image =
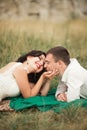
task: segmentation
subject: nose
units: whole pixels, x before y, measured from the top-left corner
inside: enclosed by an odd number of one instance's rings
[[[45,63],[42,61],[40,61],[40,65],[43,65]]]
[[[47,64],[45,62],[44,67],[45,68],[47,68]]]

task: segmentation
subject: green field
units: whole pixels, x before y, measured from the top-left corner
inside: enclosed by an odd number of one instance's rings
[[[83,67],[87,68],[87,20],[75,20],[59,23],[55,22],[37,21],[28,21],[30,20],[22,21],[11,21],[7,20],[5,21],[0,21],[0,67],[1,67],[11,61],[15,61],[19,56],[31,50],[35,49],[39,49],[45,51],[45,52],[52,47],[59,45],[62,45],[68,49],[70,53],[71,57],[76,57],[79,61]],[[30,109],[21,111],[22,112],[0,112],[0,129],[3,130],[87,130],[87,110],[82,108],[77,108],[73,107],[60,113],[55,113],[52,111],[45,112],[41,112],[35,108]],[[56,88],[56,82],[55,78],[52,82],[51,86],[55,86]]]

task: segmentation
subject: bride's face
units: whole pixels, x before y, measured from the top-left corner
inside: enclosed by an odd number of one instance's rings
[[[45,56],[43,54],[38,57],[28,57],[28,61],[30,65],[30,67],[32,67],[33,68],[35,73],[37,73],[43,70],[44,65],[45,61]]]

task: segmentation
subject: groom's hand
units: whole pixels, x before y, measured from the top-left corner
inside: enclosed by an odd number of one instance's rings
[[[65,93],[60,93],[59,95],[58,93],[57,99],[61,101],[67,101],[67,97]]]

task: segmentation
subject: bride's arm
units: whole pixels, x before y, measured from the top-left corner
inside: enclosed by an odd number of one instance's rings
[[[50,86],[51,80],[49,79],[47,79],[44,84],[43,84],[41,88],[40,93],[42,96],[46,96],[50,88]]]
[[[21,68],[16,68],[16,69],[13,74],[16,80],[22,95],[23,95],[24,98],[28,98],[29,97],[38,95],[39,92],[45,80],[46,80],[46,74],[44,75],[43,73],[41,76],[38,81],[31,90],[31,86],[28,80],[28,77],[26,71],[24,70],[20,67]]]

